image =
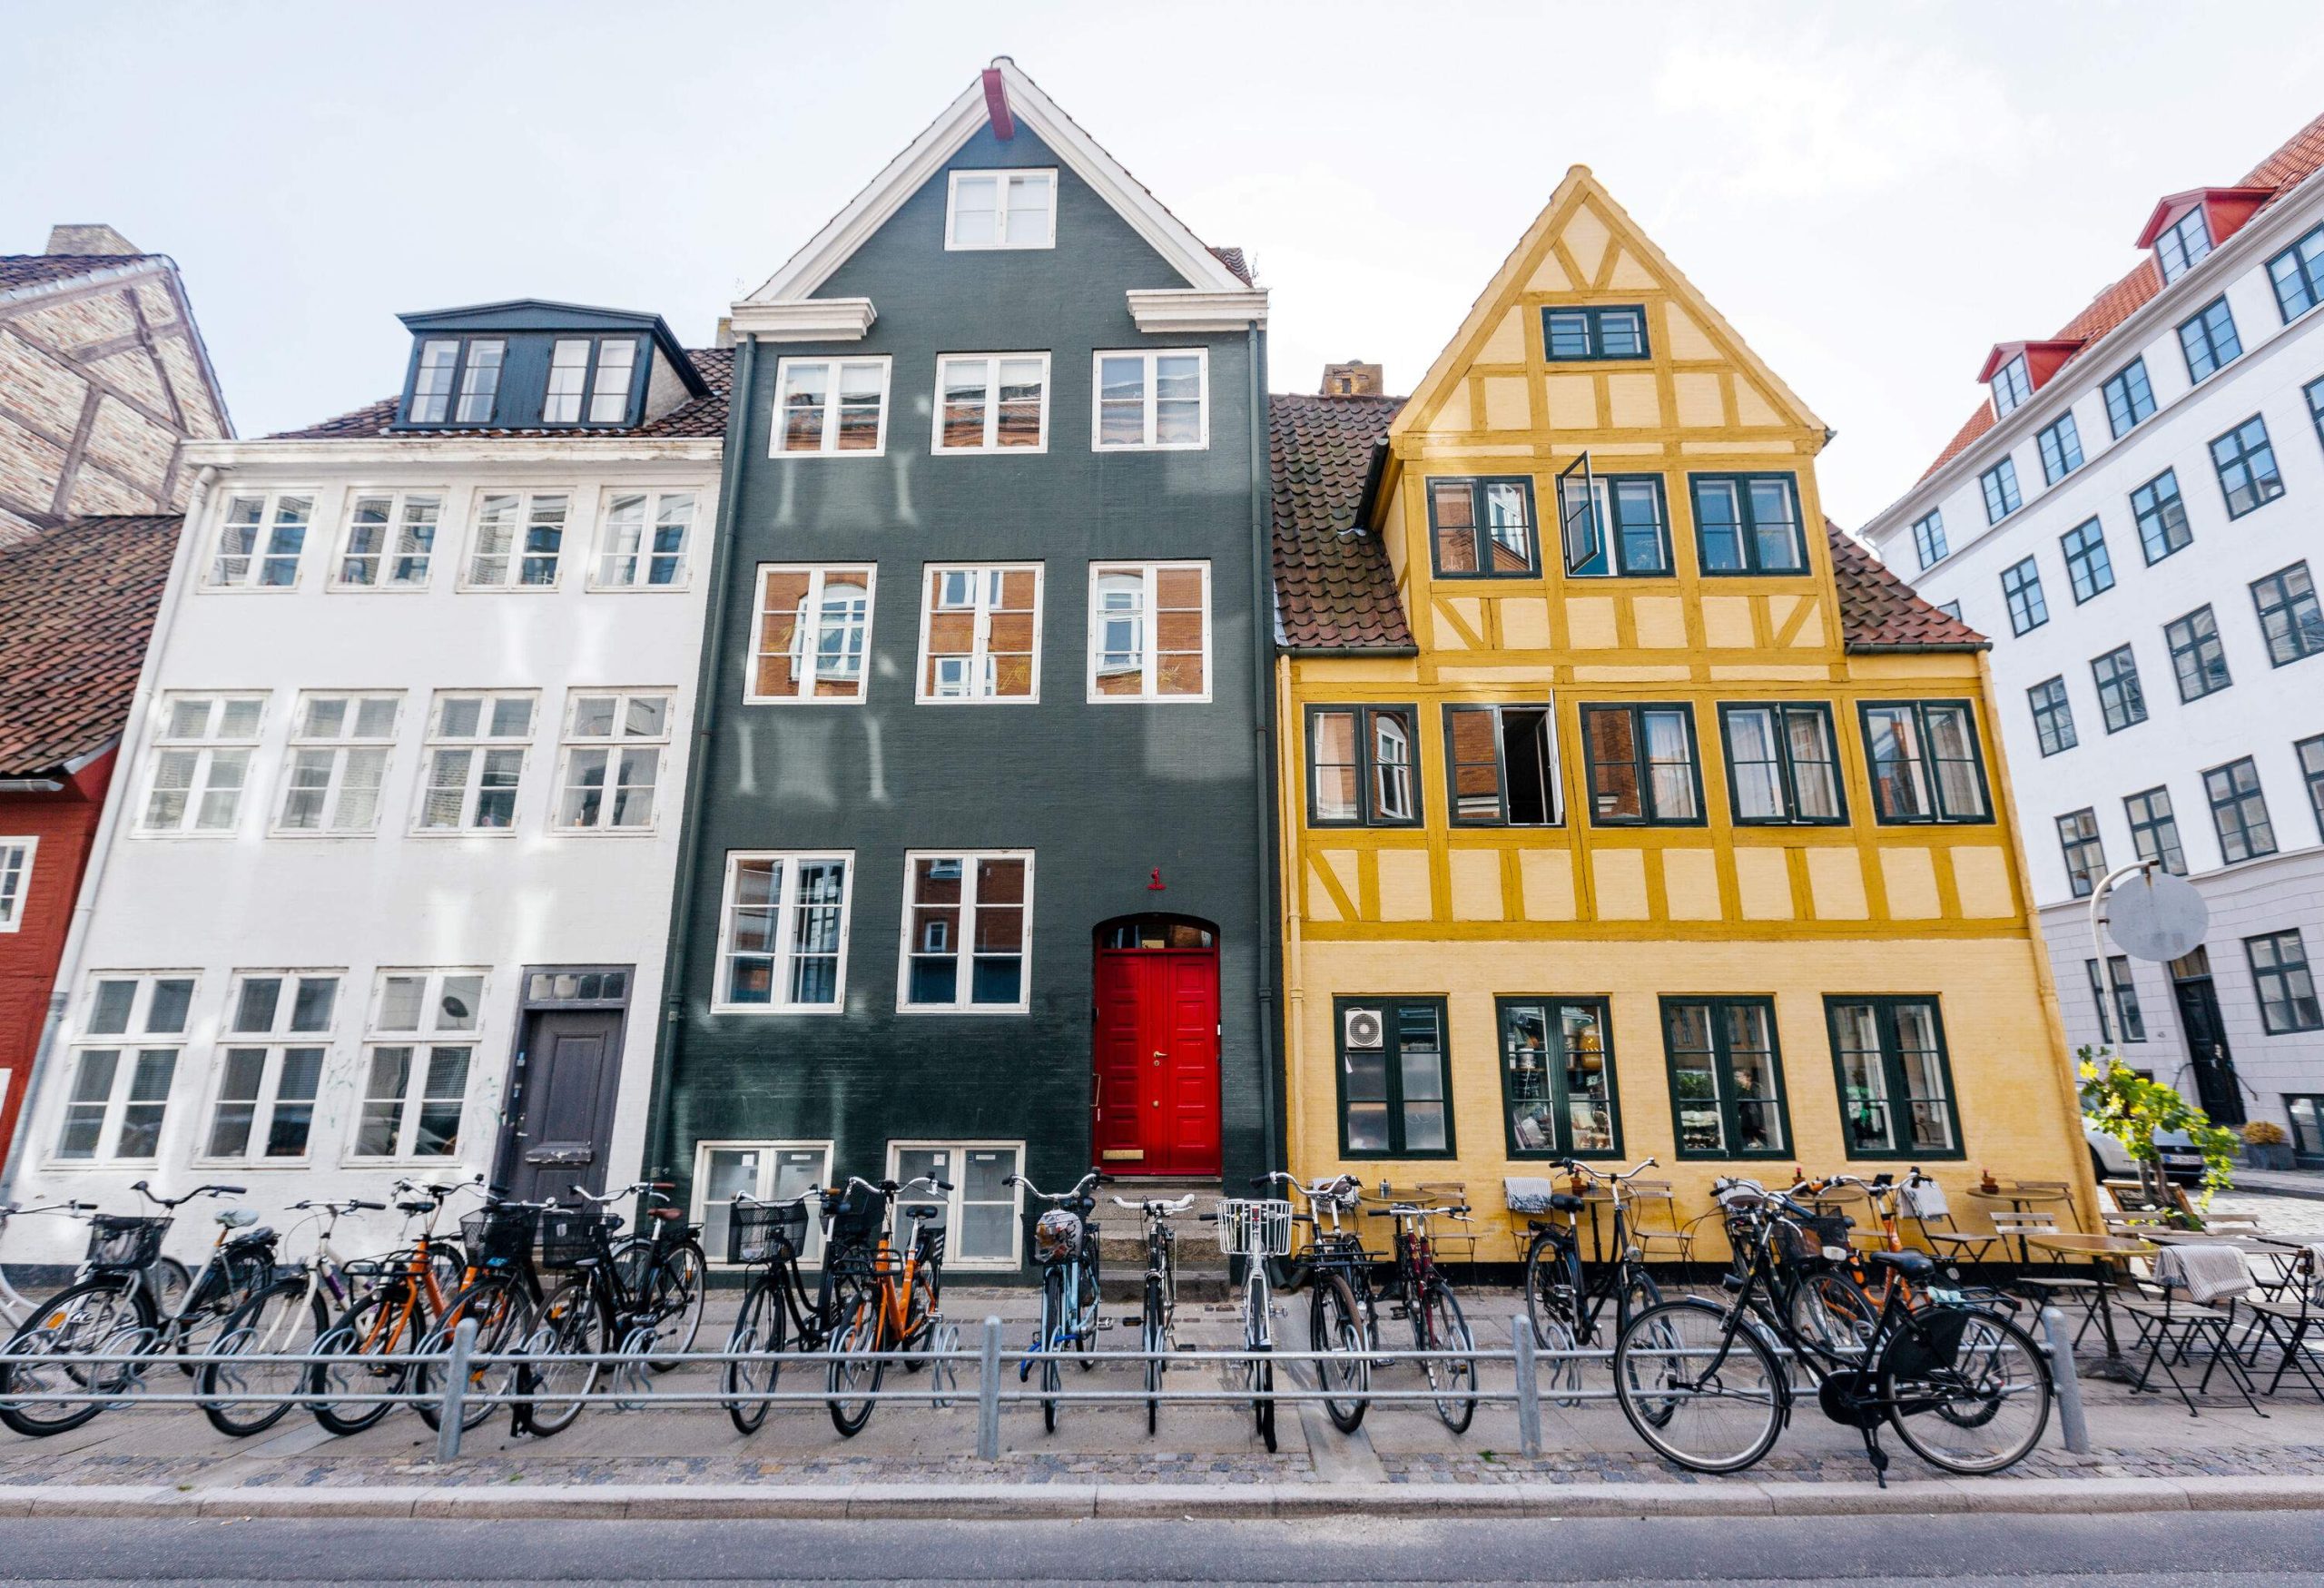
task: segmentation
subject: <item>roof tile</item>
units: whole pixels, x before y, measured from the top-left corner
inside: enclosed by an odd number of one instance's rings
[[[1988,641],[1974,629],[1919,597],[1908,584],[1876,558],[1869,550],[1827,518],[1825,527],[1834,563],[1844,644],[1850,652],[1938,649],[1972,650],[1987,648]]]
[[[145,254],[111,255],[0,255],[0,291],[41,285],[123,268],[164,256]]]
[[[1403,611],[1386,550],[1379,538],[1359,523],[1357,514],[1375,449],[1404,401],[1403,398],[1277,395],[1269,398],[1274,528],[1273,559],[1279,628],[1285,644],[1292,650],[1378,649],[1410,652],[1415,645]]]
[[[102,748],[119,735],[130,705],[183,521],[176,515],[78,518],[11,547],[0,560],[0,776],[40,776]]]
[[[728,398],[733,381],[733,349],[689,350],[688,356],[709,390],[707,396],[692,399],[645,425],[627,428],[590,427],[585,429],[505,428],[397,429],[394,423],[400,399],[393,397],[302,429],[279,433],[272,439],[339,439],[393,436],[417,439],[448,435],[489,438],[569,438],[576,435],[655,438],[723,437],[726,428]]]

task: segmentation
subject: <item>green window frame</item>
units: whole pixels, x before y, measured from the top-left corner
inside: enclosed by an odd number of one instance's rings
[[[2045,485],[2053,486],[2083,465],[2084,458],[2073,414],[2070,410],[2037,433],[2037,446],[2043,469]]]
[[[2172,282],[2211,253],[2213,246],[2203,203],[2193,204],[2158,236],[2154,246],[2163,282]]]
[[[1545,361],[1555,363],[1580,361],[1640,361],[1651,357],[1644,307],[1640,305],[1546,307],[1541,311]]]
[[[2316,735],[2295,743],[2292,746],[2299,763],[2320,836],[2324,836],[2324,735]]]
[[[1796,475],[1783,472],[1689,475],[1699,569],[1702,576],[1714,577],[1806,574],[1809,567]]]
[[[1602,996],[1542,995],[1496,997],[1507,1153],[1512,1159],[1620,1158],[1622,1147],[1609,1000]]]
[[[1837,734],[1830,705],[1821,702],[1723,702],[1718,706],[1732,820],[1738,825],[1838,825],[1847,821],[1845,790],[1838,760]]]
[[[2267,269],[2284,323],[2289,325],[2324,301],[2324,225],[2317,226],[2268,261]]]
[[[2142,355],[2134,358],[2103,383],[2102,394],[2112,437],[2118,439],[2153,414],[2156,406]]]
[[[1997,524],[2022,507],[2022,498],[2013,457],[2005,457],[1978,476],[1989,524]]]
[[[1724,996],[1663,995],[1659,1001],[1677,1157],[1682,1160],[1777,1159],[1794,1156],[1773,997],[1762,995]]]
[[[1423,824],[1417,708],[1409,705],[1309,705],[1306,714],[1308,824],[1312,827],[1415,827]]]
[[[2097,959],[2084,959],[2085,970],[2097,1017],[2101,1042],[2115,1042],[2118,1029],[2123,1043],[2143,1043],[2147,1039],[2142,1015],[2126,955],[2111,955],[2102,972]]]
[[[2005,417],[2030,399],[2032,389],[2025,356],[2022,353],[2010,358],[1995,373],[1991,382],[1991,390],[1995,418]]]
[[[1451,1159],[1456,1155],[1451,1076],[1448,1006],[1443,996],[1339,997],[1333,1000],[1341,1154],[1344,1159]],[[1351,1037],[1363,1030],[1350,1016],[1367,1012],[1377,1020],[1378,1046],[1351,1045]]]
[[[1994,819],[1990,783],[1983,755],[1973,701],[1960,699],[1918,701],[1867,701],[1859,703],[1859,718],[1876,820],[1879,824],[1991,824]]]
[[[1443,705],[1448,821],[1454,826],[1543,828],[1562,825],[1563,816],[1553,704],[1542,702],[1453,703]]]
[[[2180,876],[2187,875],[2187,866],[2177,827],[2175,812],[2167,785],[2160,785],[2123,798],[2125,815],[2138,859],[2157,863],[2164,872]]]
[[[2181,703],[2189,703],[2232,686],[2232,677],[2212,608],[2209,604],[2166,624],[2164,633]]]
[[[1530,477],[1434,477],[1426,481],[1433,568],[1437,577],[1448,579],[1526,577],[1540,573],[1533,483]]]
[[[2273,854],[2279,850],[2254,759],[2248,756],[2202,772],[2205,788],[2224,863],[2230,864]]]
[[[2075,604],[2080,605],[2113,587],[2115,579],[2100,518],[2093,517],[2061,536],[2061,545]]]
[[[2093,659],[2092,667],[2106,732],[2111,735],[2148,720],[2148,711],[2132,646],[2126,644]]]
[[[1571,469],[1560,478],[1558,488],[1562,524],[1570,528],[1578,522],[1589,534],[1590,555],[1577,562],[1575,549],[1568,549],[1566,573],[1571,577],[1674,577],[1663,477],[1656,475],[1597,475],[1589,471],[1585,456],[1577,473]],[[1581,505],[1586,497],[1589,506],[1586,518]]]
[[[1699,744],[1692,708],[1685,703],[1585,704],[1579,709],[1593,826],[1701,825],[1706,824]],[[1677,753],[1683,738],[1683,760]]]
[[[2094,808],[2087,807],[2054,818],[2072,895],[2076,898],[2087,898],[2108,870]]]
[[[1824,999],[1840,1110],[1846,1156],[1852,1159],[1958,1159],[1965,1155],[1938,996],[1932,994],[1827,994]]]
[[[2223,296],[2216,298],[2176,328],[2191,383],[2199,384],[2241,355],[2242,350],[2230,308]]]
[[[2324,1029],[2324,1006],[2319,1004],[2299,929],[2292,928],[2243,939],[2265,1033],[2286,1034]]]
[[[2312,424],[2320,444],[2324,444],[2324,378],[2307,384],[2303,389],[2309,409]]]
[[[2211,440],[2210,448],[2230,519],[2234,520],[2286,494],[2263,415],[2254,415],[2233,429]]]
[[[1949,554],[1941,509],[1934,508],[1912,524],[1911,529],[1920,569],[1925,570]]]
[[[2032,686],[2026,692],[2036,732],[2038,747],[2044,759],[2076,746],[2078,742],[2068,694],[2062,675]]]
[[[2150,567],[2192,544],[2191,531],[2173,469],[2168,469],[2132,491],[2130,499],[2146,561]]]
[[[2250,589],[2272,666],[2280,667],[2324,651],[2324,606],[2320,607],[2305,559],[2250,583]]]

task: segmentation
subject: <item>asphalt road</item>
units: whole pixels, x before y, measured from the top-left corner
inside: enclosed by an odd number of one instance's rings
[[[2317,1581],[2324,1564],[2324,1512],[2122,1515],[1412,1522],[923,1522],[745,1523],[0,1520],[0,1582],[68,1583],[1614,1583],[1951,1584],[1989,1583],[2017,1588],[2100,1581],[2142,1588],[2227,1588]]]

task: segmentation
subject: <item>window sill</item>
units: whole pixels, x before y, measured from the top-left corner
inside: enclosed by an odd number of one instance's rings
[[[300,588],[300,581],[295,578],[291,583],[285,585],[219,585],[205,583],[196,587],[199,595],[241,596],[272,596],[294,594]]]
[[[514,838],[518,834],[514,824],[505,827],[478,828],[425,828],[410,830],[408,835],[414,838],[435,839],[456,839],[477,838],[498,839]]]
[[[383,585],[355,584],[333,581],[324,587],[327,593],[358,595],[419,595],[427,593],[431,587],[427,583],[401,583]]]
[[[553,595],[560,592],[561,585],[557,580],[546,583],[532,583],[504,585],[485,585],[460,583],[456,586],[456,592],[462,594],[537,595]]]
[[[1039,704],[1039,695],[933,696],[916,694],[914,701],[915,705],[952,706],[1000,706],[1034,705]]]
[[[859,705],[865,704],[865,693],[861,692],[852,695],[743,695],[742,704],[748,705],[783,706],[838,706]]]
[[[1085,695],[1085,704],[1095,705],[1205,705],[1213,703],[1213,695],[1206,691],[1199,695],[1103,695],[1093,693]]]
[[[1004,1017],[1026,1015],[1029,1013],[1029,1003],[1020,1003],[1008,1006],[993,1005],[934,1005],[909,1004],[899,1000],[894,1011],[899,1016],[932,1016]]]
[[[1095,453],[1106,454],[1121,453],[1206,451],[1210,448],[1206,439],[1194,443],[1116,444],[1112,445],[1092,444],[1091,450]]]
[[[682,580],[675,583],[655,584],[608,584],[594,582],[586,583],[585,589],[593,594],[625,595],[673,595],[688,593],[691,580]]]
[[[996,457],[1021,456],[1034,457],[1046,455],[1049,450],[1045,438],[1039,446],[984,447],[962,448],[932,447],[930,455],[936,458]]]
[[[876,449],[774,449],[768,457],[773,461],[828,459],[878,459],[886,456],[883,445]]]
[[[843,1002],[827,1005],[767,1004],[737,1004],[712,1002],[709,1012],[714,1015],[767,1015],[825,1017],[844,1014],[846,1011]]]

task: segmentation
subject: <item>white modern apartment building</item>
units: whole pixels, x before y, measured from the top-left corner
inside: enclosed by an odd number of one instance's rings
[[[2137,241],[2150,254],[2050,340],[1997,344],[1981,372],[1988,398],[1926,474],[1860,532],[1887,565],[1993,639],[1992,666],[2033,879],[2073,1042],[2113,1045],[2133,1066],[2176,1083],[2224,1123],[2265,1117],[2288,1125],[2303,1160],[2324,1165],[2324,1020],[2311,965],[2324,959],[2324,616],[2315,586],[2324,576],[2324,118],[2318,119],[2234,186],[2191,190],[2161,199]],[[2086,898],[2108,871],[2144,857],[2190,877],[2210,904],[2211,935],[2201,950],[2166,966],[2093,952]]]
[[[397,1179],[493,1179],[524,1196],[624,1185],[640,1173],[723,449],[727,354],[685,352],[657,317],[527,301],[408,317],[413,348],[399,396],[302,432],[190,449],[202,471],[123,745],[117,790],[97,838],[15,1159],[12,1194],[23,1202],[74,1197],[132,1211],[135,1179],[174,1194],[203,1182],[234,1183],[271,1223],[301,1198],[380,1196]],[[25,1220],[14,1261],[66,1260],[77,1228],[54,1223],[46,1252]],[[192,1258],[209,1232],[189,1217],[171,1237]],[[396,1226],[369,1215],[381,1243]]]

